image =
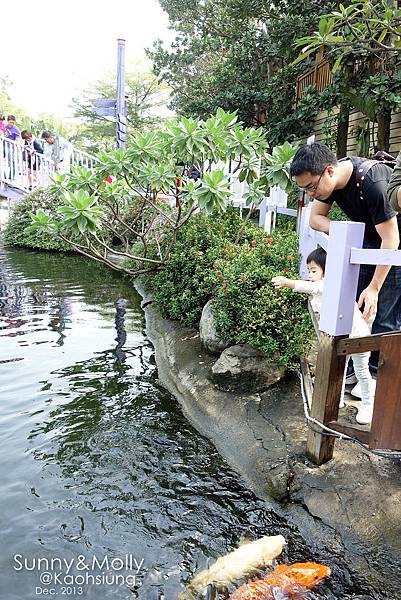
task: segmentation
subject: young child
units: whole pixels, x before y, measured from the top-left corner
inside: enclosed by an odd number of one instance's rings
[[[273,277],[272,282],[275,288],[289,288],[297,292],[308,293],[310,297],[311,306],[319,321],[320,315],[326,259],[326,251],[321,248],[317,248],[307,256],[307,266],[309,273],[309,280],[292,280],[281,276]],[[360,385],[362,402],[360,407],[356,416],[356,421],[361,424],[370,424],[372,419],[375,390],[375,381],[371,376],[369,369],[369,352],[365,352],[352,355],[354,366],[356,376]],[[355,303],[354,315],[350,337],[356,337],[370,335],[370,329]],[[345,380],[344,378],[342,397],[344,392]],[[340,407],[344,406],[343,400],[341,400]]]

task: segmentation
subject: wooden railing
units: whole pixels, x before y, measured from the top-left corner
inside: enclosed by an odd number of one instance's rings
[[[308,86],[314,86],[319,91],[323,91],[332,81],[332,75],[329,64],[327,60],[317,60],[313,69],[312,69],[298,78],[296,88],[295,107],[299,103],[303,96],[305,88]]]

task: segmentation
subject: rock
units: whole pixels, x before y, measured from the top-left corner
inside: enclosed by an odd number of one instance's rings
[[[209,300],[204,307],[202,313],[199,328],[200,338],[202,343],[207,350],[212,353],[219,353],[230,345],[232,342],[223,340],[218,336],[213,311],[213,301]]]
[[[212,367],[212,380],[219,389],[232,392],[249,393],[261,392],[277,382],[285,376],[286,372],[285,368],[278,366],[277,361],[268,357],[261,351],[246,344],[241,345],[234,345],[224,350],[219,358]]]

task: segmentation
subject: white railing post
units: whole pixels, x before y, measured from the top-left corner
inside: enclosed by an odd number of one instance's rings
[[[332,336],[346,335],[351,332],[359,272],[359,265],[350,263],[351,248],[361,248],[363,244],[364,229],[365,225],[361,223],[332,221],[330,225],[330,233],[328,242],[326,266],[319,329]]]
[[[306,262],[306,259],[310,252],[316,248],[316,243],[313,230],[310,228],[309,224],[311,208],[311,204],[309,204],[303,208],[301,214],[299,226],[299,251],[301,258],[299,269],[299,274],[303,279],[307,279],[308,273]]]

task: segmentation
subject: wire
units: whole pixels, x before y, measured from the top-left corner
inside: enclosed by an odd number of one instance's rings
[[[389,458],[401,458],[401,452],[390,450],[375,450],[370,448],[364,444],[358,439],[343,433],[334,430],[328,427],[318,420],[310,416],[308,403],[305,388],[304,381],[302,373],[299,373],[299,375],[301,386],[301,393],[303,401],[304,414],[308,426],[314,433],[331,436],[341,440],[352,442],[362,447],[366,451],[377,456]],[[314,428],[311,424],[317,425],[321,430]]]

